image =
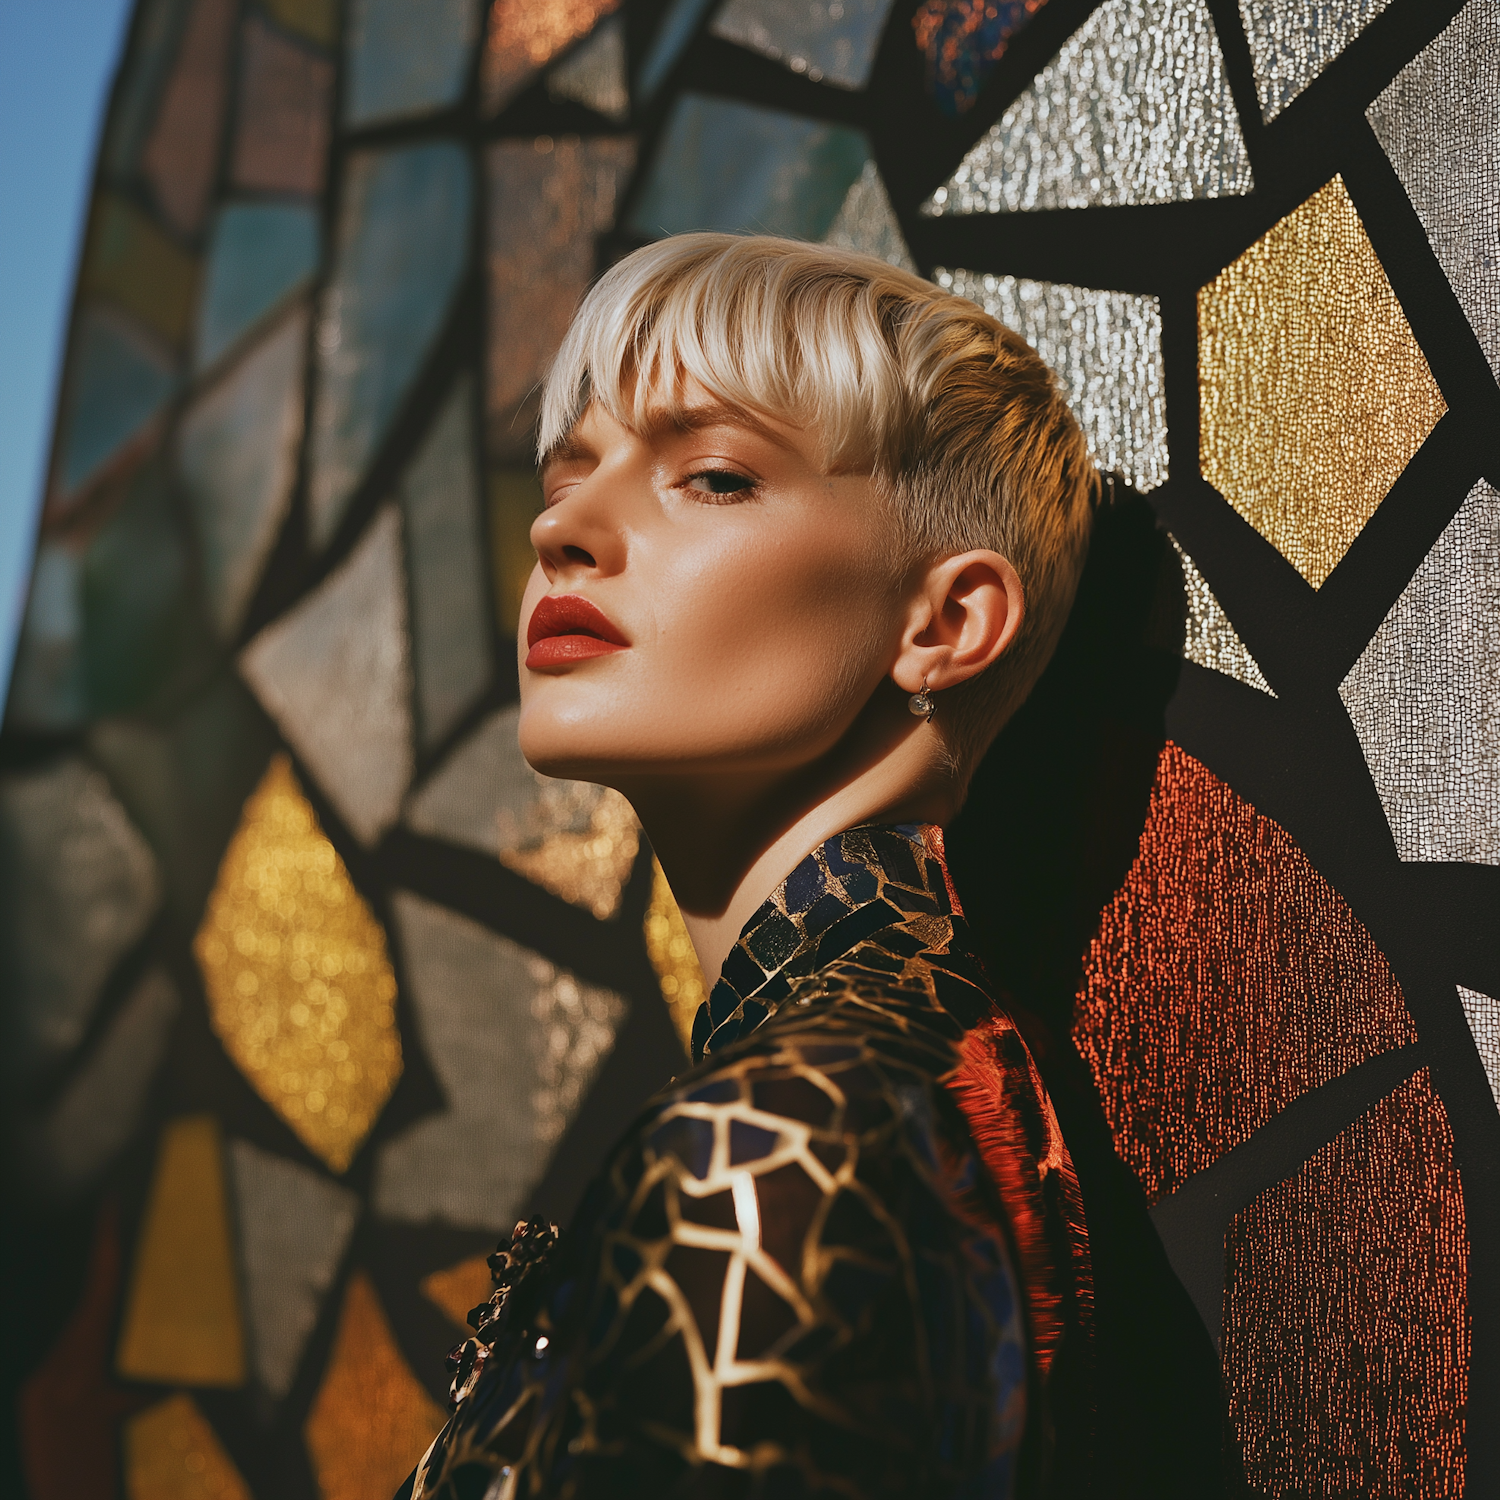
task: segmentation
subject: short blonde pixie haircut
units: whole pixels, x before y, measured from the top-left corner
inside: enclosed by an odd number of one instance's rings
[[[871,256],[773,237],[698,233],[669,238],[638,250],[609,269],[585,297],[547,377],[542,400],[537,451],[543,459],[561,444],[592,401],[634,432],[681,414],[689,380],[747,416],[772,416],[817,435],[824,472],[869,473],[889,506],[902,552],[911,564],[974,548],[991,548],[1008,558],[1023,583],[1023,624],[1007,654],[979,676],[939,697],[936,719],[961,788],[985,750],[1040,676],[1065,624],[1083,567],[1099,481],[1084,439],[1049,370],[1024,340],[969,301]]]

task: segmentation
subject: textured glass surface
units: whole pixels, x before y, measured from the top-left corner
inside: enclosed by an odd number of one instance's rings
[[[652,238],[690,231],[757,232],[816,240],[826,234],[869,155],[863,133],[758,106],[689,93],[681,96],[673,108],[646,183],[632,211],[629,225],[638,234]]]
[[[467,1312],[490,1297],[494,1289],[486,1255],[478,1255],[424,1277],[420,1285],[421,1293],[440,1308],[458,1328],[464,1330],[466,1338],[471,1331],[467,1322]]]
[[[252,1500],[252,1493],[192,1397],[179,1393],[128,1418],[122,1428],[124,1481],[130,1500]]]
[[[1340,177],[1336,177],[1265,234],[1198,294],[1201,473],[1316,589],[1325,581],[1443,413],[1446,405]]]
[[[873,158],[868,160],[850,188],[825,238],[826,244],[876,256],[890,264],[913,272],[917,269],[911,258],[893,208]]]
[[[455,144],[436,142],[380,152],[354,154],[347,165],[334,272],[320,309],[317,337],[319,372],[311,438],[310,527],[315,546],[331,538],[351,496],[447,312],[466,257],[470,213],[470,171],[465,152]]]
[[[851,89],[861,89],[867,84],[892,0],[727,0],[711,24],[712,33],[769,57],[816,82],[823,82]]]
[[[1157,298],[936,267],[936,284],[979,303],[989,314],[1022,334],[1058,376],[1100,468],[1121,474],[1136,489],[1147,492],[1168,478],[1168,452],[1160,306]]]
[[[1371,1057],[1417,1040],[1391,967],[1342,899],[1279,826],[1262,816],[1197,761],[1169,742],[1161,754],[1137,858],[1105,912],[1085,957],[1073,1028],[1074,1045],[1092,1070],[1118,1151],[1154,1203],[1243,1141],[1295,1099]]]
[[[43,537],[37,546],[5,714],[14,725],[25,729],[54,731],[76,727],[87,715],[81,647],[84,627],[80,561],[72,546]]]
[[[400,1077],[403,1056],[394,1011],[396,988],[383,931],[358,893],[297,784],[286,755],[278,755],[244,809],[243,820],[230,842],[194,944],[214,1028],[237,1067],[309,1148],[339,1173],[347,1168]]]
[[[1276,696],[1201,573],[1177,541],[1169,537],[1182,565],[1187,615],[1182,653],[1185,658],[1207,668],[1221,672],[1272,696]]]
[[[509,102],[537,71],[575,40],[589,34],[600,18],[616,10],[620,0],[497,0],[490,12],[481,68],[481,87],[485,110],[493,112]]]
[[[965,214],[1179,201],[1248,193],[1253,188],[1252,176],[1212,20],[1203,0],[1106,0],[968,154],[953,177],[921,207],[924,215]]]
[[[1500,491],[1480,480],[1424,560],[1339,688],[1359,739],[1401,858],[1500,864]]]
[[[538,560],[530,538],[530,527],[545,505],[534,461],[529,454],[524,468],[490,469],[488,480],[490,558],[497,623],[502,634],[513,639],[517,634],[524,591]]]
[[[416,831],[497,855],[503,863],[554,893],[606,920],[617,912],[639,848],[639,831],[631,807],[619,793],[588,783],[547,778],[532,770],[521,755],[517,741],[519,705],[489,717],[453,750],[446,761],[411,799],[405,820]]]
[[[916,42],[926,61],[926,88],[944,114],[952,118],[968,110],[1014,34],[1023,28],[1046,0],[923,0],[912,19]]]
[[[597,268],[597,236],[613,227],[617,202],[635,162],[634,142],[620,139],[554,141],[550,136],[530,141],[497,143],[486,158],[490,189],[488,264],[490,317],[488,397],[494,450],[529,457],[532,435],[529,421],[516,419],[517,406],[533,394]]]
[[[478,35],[479,0],[425,0],[418,6],[406,0],[350,0],[347,37],[348,67],[344,116],[351,126],[432,110],[456,102],[464,88],[470,51]]]
[[[488,602],[486,597],[477,464],[478,446],[473,427],[474,391],[468,377],[461,379],[439,414],[401,486],[409,555],[413,647],[421,742],[428,747],[443,738],[486,686],[492,669]]]
[[[647,953],[657,974],[661,992],[686,1051],[690,1052],[693,1023],[699,1008],[707,997],[707,987],[691,938],[659,862],[653,860],[653,885],[643,927]]]
[[[310,207],[294,204],[234,203],[220,210],[214,223],[197,328],[196,361],[200,368],[212,362],[255,322],[308,279],[317,268],[319,245],[317,213]]]
[[[1239,0],[1239,9],[1249,43],[1258,97],[1264,119],[1268,122],[1304,91],[1388,4],[1390,0]]]
[[[610,17],[599,25],[592,36],[549,73],[547,84],[549,94],[554,98],[579,103],[614,121],[622,121],[628,116],[630,104],[628,89],[624,22],[618,17]]]
[[[1448,27],[1404,69],[1367,110],[1368,119],[1413,202],[1439,262],[1469,320],[1496,377],[1500,380],[1500,103],[1500,5],[1494,0],[1470,0]]]
[[[158,905],[160,882],[154,857],[99,773],[71,755],[39,770],[12,770],[0,779],[0,878],[5,894],[0,910],[0,991],[5,993],[3,1067],[12,1082],[60,1061],[83,1039],[103,985],[116,964],[143,934]]]
[[[356,1269],[349,1281],[328,1364],[305,1426],[306,1446],[323,1500],[378,1500],[395,1493],[445,1421],[445,1414],[428,1396],[401,1354],[372,1283],[364,1272]]]
[[[80,282],[82,294],[108,301],[173,348],[183,344],[193,315],[198,273],[196,262],[134,204],[116,194],[103,194],[91,214]]]
[[[284,1397],[292,1385],[305,1344],[315,1325],[321,1305],[355,1227],[360,1205],[358,1196],[312,1170],[236,1138],[229,1142],[228,1157],[242,1270],[252,1366],[263,1387],[277,1398]]]
[[[176,54],[180,34],[192,0],[141,0],[134,23],[135,34],[122,65],[117,92],[101,147],[100,160],[116,177],[134,173],[154,119],[154,114]]]
[[[393,904],[422,1042],[449,1106],[442,1114],[419,1121],[379,1148],[373,1193],[378,1211],[391,1219],[510,1229],[612,1043],[626,1005],[616,994],[584,984],[523,947],[467,919],[405,892],[396,892]]]
[[[353,834],[371,844],[395,819],[413,769],[410,666],[406,628],[405,580],[399,511],[390,505],[378,514],[350,556],[314,590],[255,637],[240,655],[241,673],[309,767]]]
[[[198,534],[205,598],[220,637],[229,641],[236,635],[289,506],[303,431],[303,379],[307,347],[308,318],[305,308],[298,308],[188,409],[178,430],[178,465]]]
[[[174,1118],[163,1129],[136,1250],[116,1360],[119,1372],[128,1378],[164,1384],[235,1387],[245,1380],[244,1342],[219,1125],[215,1116],[205,1114]]]
[[[336,40],[338,29],[338,0],[262,0],[263,8],[284,27],[322,45],[330,45]]]
[[[1457,985],[1458,992],[1468,1024],[1498,1108],[1500,1108],[1500,1001],[1486,994]]]
[[[1462,1191],[1448,1118],[1424,1068],[1319,1150],[1297,1172],[1267,1190],[1232,1220],[1225,1242],[1224,1364],[1229,1408],[1251,1492],[1315,1500],[1455,1500],[1464,1493],[1464,1434],[1470,1337],[1467,1298],[1468,1241]]]
[[[334,73],[330,62],[303,49],[252,17],[244,28],[237,127],[230,174],[237,186],[259,191],[315,195],[323,190],[326,174]]]
[[[139,1125],[148,1090],[165,1053],[169,1032],[181,1006],[177,992],[165,971],[154,967],[135,985],[39,1127],[25,1141],[28,1175],[47,1195],[66,1199],[88,1185],[130,1140]]]

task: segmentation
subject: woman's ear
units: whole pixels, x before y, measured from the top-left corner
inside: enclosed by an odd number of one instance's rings
[[[902,690],[913,694],[925,684],[936,692],[950,688],[978,674],[1000,657],[1013,641],[1024,614],[1024,593],[1017,573],[1007,558],[992,550],[978,549],[930,562],[916,580],[907,626],[891,677]]]

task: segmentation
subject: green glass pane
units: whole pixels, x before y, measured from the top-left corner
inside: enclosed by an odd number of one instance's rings
[[[631,227],[639,234],[652,237],[702,230],[731,232],[752,231],[816,241],[827,232],[869,155],[863,133],[760,107],[687,94],[675,105],[645,188],[631,216]]]
[[[72,547],[46,538],[38,546],[12,678],[7,709],[7,723],[26,730],[53,732],[75,727],[87,717],[81,654],[83,622],[79,559]]]
[[[418,6],[407,0],[352,0],[348,34],[348,79],[345,118],[352,126],[434,109],[456,102],[462,92],[478,27],[478,7],[474,0],[426,0]]]
[[[318,221],[314,208],[300,204],[242,203],[225,206],[217,215],[212,232],[204,292],[197,329],[197,363],[200,368],[216,359],[234,340],[316,270],[319,246]]]

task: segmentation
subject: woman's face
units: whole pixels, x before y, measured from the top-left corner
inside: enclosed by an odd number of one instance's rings
[[[637,436],[592,405],[542,475],[546,507],[531,529],[539,559],[524,596],[520,625],[521,748],[542,772],[619,785],[643,777],[732,773],[755,779],[796,771],[832,748],[848,730],[888,672],[900,646],[904,570],[892,523],[868,476],[823,475],[809,434],[776,421],[757,429],[701,392],[690,393],[688,420]]]

